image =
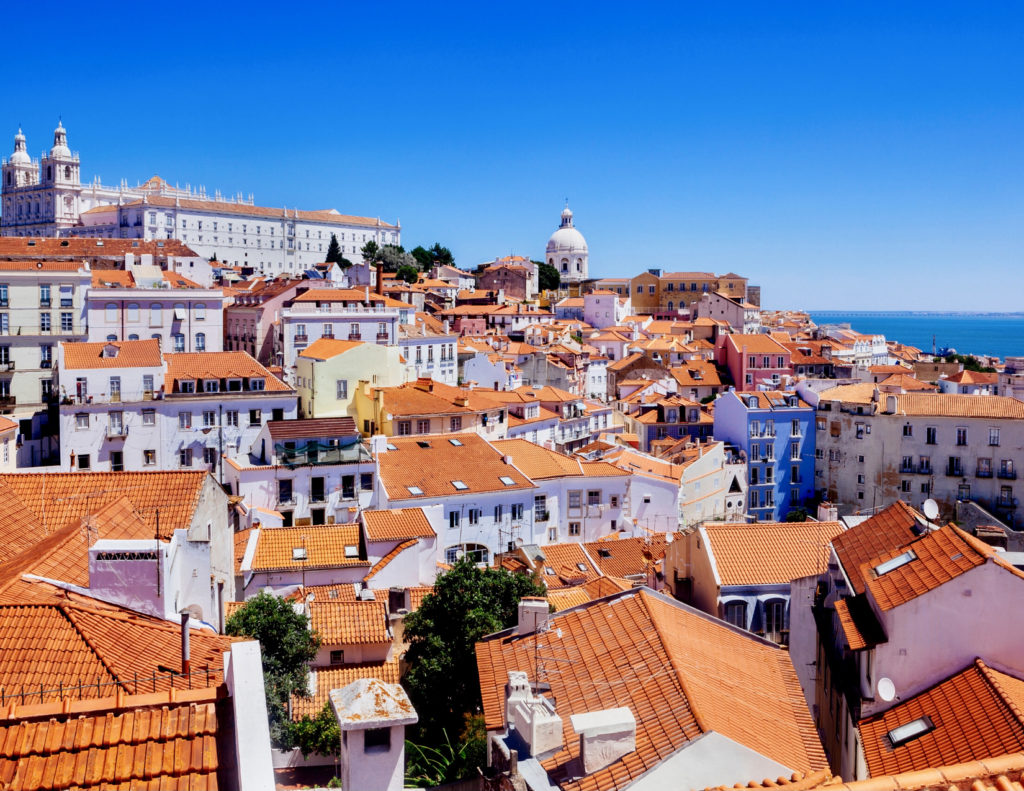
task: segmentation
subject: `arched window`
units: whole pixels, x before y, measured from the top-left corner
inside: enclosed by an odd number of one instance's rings
[[[126,320],[133,323],[139,321],[139,303],[129,303],[127,306],[127,311]]]
[[[117,338],[116,334],[108,334],[106,337],[106,341],[109,342],[116,342]]]
[[[180,333],[174,333],[172,337],[173,339],[173,347],[175,352],[185,352],[185,338],[184,334]]]
[[[724,606],[723,613],[725,621],[735,626],[746,629],[747,625],[747,605],[745,601],[729,601]]]
[[[48,180],[52,179],[52,166],[47,165],[47,178]]]
[[[64,174],[66,179],[70,179],[71,177],[71,169],[69,165],[65,165],[65,172]]]
[[[162,325],[162,303],[151,303],[149,307],[150,317],[150,326],[158,326]]]
[[[196,320],[205,320],[206,314],[206,307],[205,303],[197,303],[194,308],[194,315]]]
[[[128,336],[128,340],[133,341],[137,341],[140,339],[138,334],[131,334]]]
[[[161,345],[162,347],[162,335],[159,333],[154,333],[151,335],[151,339],[154,339],[158,341]]]
[[[667,304],[668,311],[672,311],[674,307],[674,303],[670,300]]]
[[[474,563],[488,563],[489,559],[489,552],[486,546],[477,544],[464,544],[448,547],[445,551],[446,564],[453,564],[463,557]]]
[[[195,335],[195,351],[200,352],[205,351],[205,333],[200,332]]]
[[[109,323],[113,323],[117,321],[118,308],[116,303],[106,303],[105,308],[105,320]]]

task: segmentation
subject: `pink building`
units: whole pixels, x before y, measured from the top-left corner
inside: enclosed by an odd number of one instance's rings
[[[731,334],[720,337],[716,353],[716,361],[728,369],[737,390],[750,391],[765,387],[778,390],[783,376],[793,376],[792,352],[784,345],[765,334]]]

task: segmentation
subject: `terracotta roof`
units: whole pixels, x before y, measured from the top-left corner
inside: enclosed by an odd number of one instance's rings
[[[369,566],[369,562],[359,558],[359,525],[314,526],[261,529],[251,566],[254,571],[315,569],[324,568]],[[306,549],[306,561],[297,559],[294,549]]]
[[[291,696],[292,719],[297,720],[304,716],[315,717],[328,702],[330,691],[334,689],[341,689],[360,679],[376,678],[388,683],[398,684],[400,676],[398,658],[382,662],[375,662],[325,667],[309,668],[312,676],[310,687],[315,687],[315,692],[309,697]]]
[[[592,579],[581,585],[553,590],[549,590],[547,597],[552,606],[558,611],[590,602],[595,599],[632,589],[633,585],[627,580],[614,577],[604,576]]]
[[[1024,751],[942,766],[931,766],[926,769],[878,776],[860,781],[844,782],[839,778],[804,785],[803,783],[784,786],[788,789],[819,789],[831,791],[889,791],[894,788],[903,791],[949,791],[969,788],[973,791],[1024,791]]]
[[[823,770],[827,764],[787,651],[645,588],[614,595],[550,617],[553,629],[543,635],[546,651],[559,658],[559,672],[548,677],[563,725],[563,748],[541,762],[552,781],[567,791],[608,791],[624,788],[704,732],[715,731],[798,772]],[[636,717],[636,751],[581,779],[571,776],[571,764],[579,755],[579,737],[572,728],[569,715],[626,706]],[[502,729],[508,670],[519,670],[533,676],[535,634],[520,636],[504,631],[477,643],[477,658],[487,730]]]
[[[845,403],[866,404],[872,404],[877,387],[874,383],[860,383],[849,385],[842,385],[822,391],[819,395],[819,401],[837,401]]]
[[[832,542],[833,548],[854,591],[859,594],[865,593],[865,580],[861,570],[862,564],[890,550],[902,547],[916,539],[924,528],[924,518],[903,501],[898,501],[868,519],[837,535]]]
[[[217,696],[215,688],[182,693],[178,702],[160,694],[137,695],[120,700],[109,698],[90,707],[79,705],[66,712],[59,705],[25,706],[0,718],[0,784],[10,791],[35,791],[45,789],[138,789],[142,791],[214,791],[225,782],[219,779]]]
[[[350,437],[359,435],[355,420],[350,417],[337,417],[333,418],[314,418],[295,420],[268,421],[266,425],[273,440],[278,441],[296,439],[306,439],[340,437]]]
[[[602,540],[585,544],[587,552],[605,575],[621,578],[646,576],[650,562],[656,563],[664,558],[667,546],[666,535],[662,533],[655,533],[647,537],[618,538],[613,540]]]
[[[947,378],[947,381],[959,384],[994,384],[998,383],[998,373],[992,372],[974,372],[966,369]]]
[[[451,386],[428,378],[421,378],[414,382],[410,382],[396,387],[374,388],[373,393],[381,393],[386,411],[395,416],[405,416],[459,414],[488,411],[500,409],[502,404],[491,397],[491,392]]]
[[[264,391],[275,392],[291,392],[291,388],[279,379],[246,352],[242,351],[223,351],[216,352],[172,353],[165,355],[167,366],[166,378],[168,383],[184,380],[196,380],[238,378],[264,378]]]
[[[394,449],[378,455],[379,475],[391,501],[462,494],[534,488],[533,484],[515,466],[504,463],[500,452],[478,435],[471,433],[460,433],[456,435],[426,435],[416,438],[390,438]],[[459,481],[467,488],[457,488],[454,481]],[[410,487],[418,487],[419,493],[410,492]],[[505,484],[501,478],[508,478],[512,483]],[[459,445],[453,445],[451,440],[458,441]]]
[[[322,337],[316,340],[306,348],[299,352],[298,356],[320,360],[327,360],[363,345],[363,341],[343,341],[338,339]]]
[[[983,396],[952,394],[923,394],[915,393],[892,396],[896,399],[896,413],[911,416],[957,417],[1024,419],[1024,402],[1005,396]]]
[[[119,239],[87,237],[72,238],[4,237],[0,242],[0,257],[37,257],[60,258],[110,258],[123,257],[127,252],[136,255],[151,254],[155,256],[198,257],[194,251],[179,240],[161,240]],[[78,263],[70,262],[74,264],[73,268],[77,268]]]
[[[787,584],[795,579],[823,572],[827,565],[831,541],[845,529],[841,522],[808,522],[760,522],[748,524],[705,522],[700,531],[705,534],[714,566],[723,585],[752,585]]]
[[[414,586],[408,588],[410,595],[410,612],[418,610],[424,599],[428,595],[432,594],[434,590],[433,586]]]
[[[878,386],[899,387],[906,391],[927,391],[929,392],[937,390],[937,386],[930,383],[922,382],[911,375],[905,373],[889,375],[888,377],[878,383]]]
[[[540,578],[549,591],[582,584],[602,575],[581,543],[557,543],[544,545],[540,550],[544,557],[542,561],[534,556],[530,558],[540,569]]]
[[[926,769],[934,766],[984,759],[995,755],[1024,750],[1024,681],[991,668],[978,658],[972,665],[924,692],[899,703],[881,714],[861,720],[859,725],[866,763],[872,776]],[[894,729],[927,717],[934,728],[900,745],[894,745],[888,735]]]
[[[731,334],[726,337],[726,342],[738,352],[753,354],[790,355],[790,351],[787,347],[767,334]]]
[[[418,545],[418,539],[409,539],[400,543],[392,549],[373,565],[371,569],[364,577],[363,582],[366,583],[398,557],[404,551]]]
[[[322,599],[315,599],[310,604],[311,628],[320,635],[323,645],[343,645],[377,643],[390,643],[391,635],[388,626],[388,616],[386,603],[374,601],[349,601]]]
[[[891,549],[860,565],[860,575],[866,582],[867,590],[882,611],[890,610],[936,588],[970,570],[987,562],[992,556],[992,550],[956,528],[947,526],[927,533],[908,545]],[[875,569],[880,564],[900,556],[907,551],[913,551],[915,557],[892,570],[879,575]]]
[[[372,542],[387,541],[402,541],[415,538],[435,537],[435,532],[428,521],[422,508],[404,508],[406,509],[368,510],[361,512],[367,540]]]
[[[114,368],[152,367],[159,368],[163,363],[160,348],[160,341],[155,339],[132,341],[92,342],[69,342],[61,344],[64,356],[62,365],[65,370]]]
[[[503,454],[511,457],[514,465],[532,480],[538,480],[568,476],[583,476],[581,464],[576,458],[564,455],[523,439],[495,440],[492,445]]]

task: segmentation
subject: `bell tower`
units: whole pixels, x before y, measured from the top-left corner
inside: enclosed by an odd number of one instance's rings
[[[44,156],[40,164],[41,185],[46,188],[44,200],[44,214],[46,219],[52,221],[59,229],[77,224],[79,215],[80,171],[80,163],[78,155],[72,153],[67,144],[67,133],[61,121],[54,132],[54,142],[48,156]]]

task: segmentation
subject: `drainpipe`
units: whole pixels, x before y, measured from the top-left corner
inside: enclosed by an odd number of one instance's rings
[[[189,624],[189,614],[186,612],[181,613],[181,658],[182,674],[187,676],[190,672],[190,647]]]

